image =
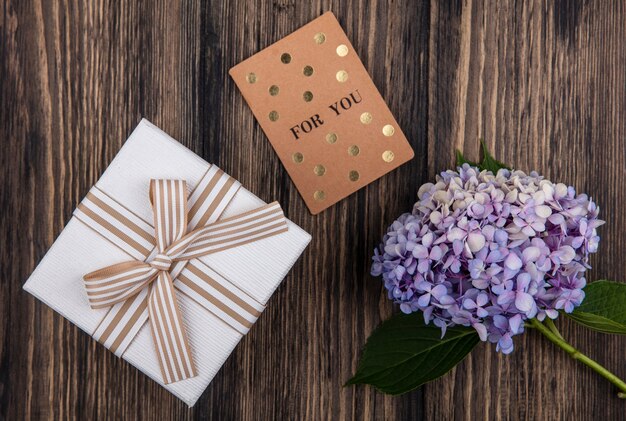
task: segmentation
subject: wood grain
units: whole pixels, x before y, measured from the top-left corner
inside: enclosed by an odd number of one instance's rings
[[[626,249],[626,191],[623,187],[626,164],[626,2],[575,1],[318,1],[163,1],[145,2],[102,0],[75,2],[8,0],[0,4],[0,122],[1,156],[0,229],[0,419],[410,419],[626,419],[626,406],[607,383],[531,332],[516,339],[517,352],[507,357],[496,354],[492,346],[481,345],[456,369],[436,382],[401,397],[386,397],[367,387],[341,387],[355,369],[360,348],[373,328],[394,311],[379,282],[368,275],[370,252],[390,222],[414,203],[418,186],[453,164],[453,148],[462,148],[471,159],[478,157],[478,139],[483,136],[498,158],[521,169],[537,171],[594,195],[608,224],[602,228],[601,252],[592,260],[591,280],[605,278],[626,280],[621,269]],[[279,199],[289,217],[313,235],[313,242],[269,303],[268,309],[232,355],[194,408],[189,409],[125,362],[119,360],[85,334],[20,289],[24,281],[63,228],[75,206],[106,167],[141,117],[146,117],[206,159],[217,164],[266,201]],[[311,216],[228,74],[229,68],[328,10],[333,10],[416,151],[417,158],[321,214]],[[573,343],[624,378],[626,374],[626,339],[588,332],[565,320],[558,324]]]

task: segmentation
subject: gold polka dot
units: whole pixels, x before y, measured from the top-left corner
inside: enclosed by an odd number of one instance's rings
[[[293,161],[298,164],[303,162],[304,158],[302,153],[298,152],[297,152],[292,155],[292,157]]]
[[[360,117],[360,121],[364,124],[370,124],[372,121],[372,117],[371,113],[367,112],[363,112]]]
[[[384,126],[382,130],[383,134],[388,137],[393,135],[395,131],[394,127],[391,125],[388,124]]]
[[[336,143],[337,139],[337,135],[334,133],[328,133],[326,136],[326,140],[329,144],[333,144]]]
[[[320,32],[314,35],[314,40],[316,44],[322,44],[325,42],[326,38],[324,33],[322,32]]]
[[[254,73],[249,73],[246,77],[247,82],[251,84],[255,83],[257,80],[256,74]]]
[[[303,74],[308,77],[312,75],[314,71],[313,67],[312,67],[309,65],[308,65],[303,68]]]
[[[305,102],[308,102],[312,101],[313,97],[313,96],[312,92],[308,91],[307,91],[303,93],[303,98]]]
[[[279,115],[277,111],[271,111],[269,114],[269,119],[272,121],[277,121],[279,117]]]
[[[349,172],[349,177],[350,181],[358,181],[360,176],[359,172],[355,170],[353,170]]]
[[[347,71],[341,70],[336,73],[336,79],[340,82],[346,82],[348,79],[348,73],[346,72]]]
[[[358,146],[357,145],[353,145],[348,148],[348,154],[351,156],[357,156],[360,152],[360,150]]]
[[[314,173],[318,176],[322,176],[324,175],[326,170],[324,166],[320,164],[319,164],[314,167]]]
[[[386,162],[392,162],[394,158],[395,157],[393,152],[389,150],[386,150],[382,155],[382,159]]]
[[[289,64],[291,61],[291,55],[288,53],[283,53],[281,56],[281,62],[285,64]]]
[[[279,91],[279,87],[276,85],[272,85],[269,89],[269,93],[271,96],[275,96],[278,95]]]
[[[345,57],[348,53],[348,48],[346,45],[342,44],[336,48],[336,52],[338,56],[343,57]]]
[[[324,200],[326,196],[324,191],[320,191],[322,190],[318,191],[315,191],[313,196],[315,200],[320,201]]]

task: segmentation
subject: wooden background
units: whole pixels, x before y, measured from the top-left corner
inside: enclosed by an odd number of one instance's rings
[[[622,1],[462,1],[458,2],[374,1],[198,1],[68,1],[4,0],[0,6],[0,145],[2,189],[0,196],[0,419],[17,420],[33,418],[274,420],[369,419],[626,419],[626,404],[605,381],[532,332],[516,338],[516,352],[508,357],[497,354],[493,347],[482,344],[458,368],[437,381],[402,397],[386,397],[367,387],[341,387],[356,367],[359,351],[370,331],[394,311],[379,282],[368,274],[371,251],[393,218],[412,207],[418,186],[453,164],[453,148],[462,148],[470,159],[478,158],[478,138],[483,136],[497,157],[523,170],[535,169],[553,179],[567,182],[595,197],[608,224],[601,229],[602,241],[590,278],[626,279],[623,268],[626,251],[626,4]],[[266,201],[278,199],[289,217],[313,235],[312,243],[270,302],[268,309],[234,353],[192,410],[25,292],[20,287],[72,215],[72,210],[106,167],[141,117],[146,117],[209,161],[217,164]],[[310,215],[227,72],[229,68],[328,10],[333,10],[416,151],[415,159],[316,217]],[[625,379],[626,375],[626,339],[586,331],[565,320],[558,321],[564,333],[572,342]]]

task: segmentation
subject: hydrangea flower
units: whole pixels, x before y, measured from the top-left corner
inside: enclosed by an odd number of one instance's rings
[[[473,327],[483,341],[497,343],[497,350],[507,354],[513,351],[512,337],[524,331],[524,321],[535,317],[542,321],[547,317],[555,319],[559,310],[571,313],[584,300],[585,272],[589,267],[589,254],[597,251],[599,240],[596,229],[605,222],[598,219],[599,208],[590,198],[561,183],[555,184],[533,172],[528,175],[521,171],[499,170],[497,174],[465,164],[456,170],[440,173],[435,184],[426,183],[418,191],[418,200],[411,213],[402,214],[390,227],[381,244],[374,252],[371,274],[382,277],[390,299],[398,303],[404,314],[422,310],[425,321],[441,328],[443,336],[447,327],[458,325]]]

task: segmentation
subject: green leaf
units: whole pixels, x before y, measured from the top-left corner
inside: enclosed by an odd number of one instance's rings
[[[460,150],[456,149],[456,167],[461,166],[465,163],[467,163],[472,166],[477,166],[479,165],[466,159],[463,155]]]
[[[485,142],[481,138],[481,143],[483,154],[483,158],[478,167],[482,170],[488,170],[496,174],[498,170],[503,168],[506,169],[511,169],[503,163],[497,160],[490,154]]]
[[[507,165],[495,159],[490,153],[484,141],[481,138],[481,147],[483,156],[482,160],[478,163],[473,162],[466,159],[461,152],[457,148],[456,153],[456,166],[462,166],[465,162],[472,166],[478,167],[481,171],[486,170],[490,171],[496,174],[499,169],[510,169]]]
[[[409,315],[399,314],[386,321],[372,333],[365,346],[357,372],[346,384],[370,384],[385,393],[395,395],[404,393],[414,389],[445,374],[460,362],[479,343],[479,337],[473,328],[449,328],[444,338],[441,338],[441,330],[433,325],[424,325],[422,313],[413,313]]]
[[[586,295],[581,305],[574,310],[574,312],[566,315],[581,324],[594,330],[606,333],[626,335],[626,284],[604,280],[601,280],[588,284],[584,290]]]

